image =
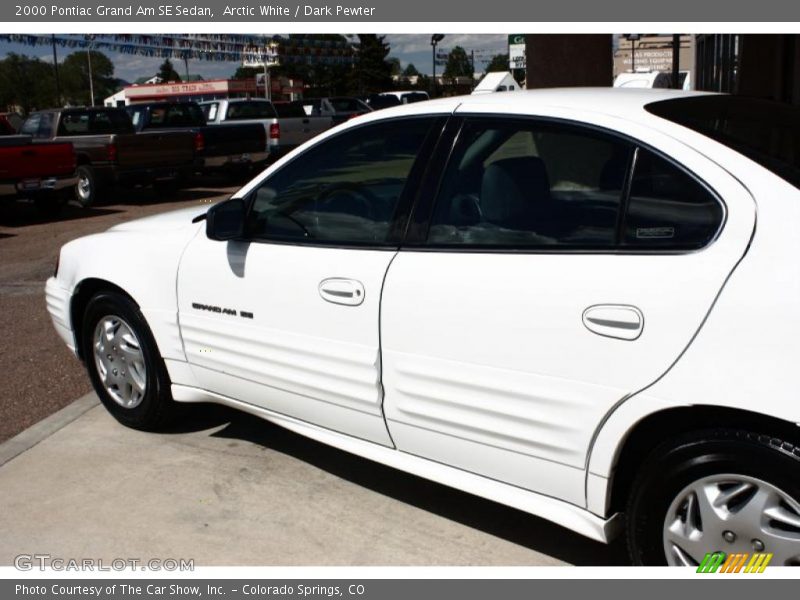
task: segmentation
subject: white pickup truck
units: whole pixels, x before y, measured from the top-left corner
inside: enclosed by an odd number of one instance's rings
[[[330,116],[307,116],[301,107],[290,103],[276,104],[264,99],[222,99],[199,103],[206,116],[208,125],[218,125],[228,123],[262,123],[267,130],[270,153],[273,158],[281,156],[333,126]]]

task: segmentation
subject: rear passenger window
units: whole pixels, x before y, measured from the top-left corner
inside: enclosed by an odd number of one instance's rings
[[[459,136],[459,141],[446,170],[437,200],[427,242],[432,245],[478,247],[537,247],[606,248],[617,245],[618,218],[632,149],[630,144],[587,128],[575,126],[527,121],[489,122],[476,120],[465,125]]]
[[[639,149],[633,174],[623,237],[623,246],[637,248],[694,249],[704,246],[714,238],[722,223],[723,211],[719,201],[707,188],[683,170],[648,150]]]

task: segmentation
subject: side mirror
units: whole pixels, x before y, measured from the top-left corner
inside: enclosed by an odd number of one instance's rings
[[[240,239],[244,236],[244,231],[246,208],[245,200],[241,198],[233,198],[212,206],[207,212],[206,217],[206,234],[209,239],[219,241],[224,241]]]

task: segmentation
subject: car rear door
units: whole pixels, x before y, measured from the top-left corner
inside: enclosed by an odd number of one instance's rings
[[[216,242],[199,235],[188,245],[179,269],[178,286],[180,328],[188,359],[200,388],[377,443],[391,446],[382,413],[383,392],[380,380],[379,309],[384,277],[401,239],[413,194],[430,145],[435,141],[440,120],[431,116],[364,125],[338,133],[270,172],[249,194],[248,237],[238,242]]]
[[[600,115],[578,117],[566,109],[550,109],[542,119],[525,117],[517,106],[501,107],[465,104],[458,111],[465,120],[437,193],[416,207],[412,221],[429,224],[414,230],[387,273],[381,311],[384,405],[388,427],[398,449],[581,505],[585,503],[585,464],[594,431],[614,404],[657,380],[690,344],[732,270],[746,251],[754,226],[755,206],[748,192],[726,171],[678,141],[640,125]]]

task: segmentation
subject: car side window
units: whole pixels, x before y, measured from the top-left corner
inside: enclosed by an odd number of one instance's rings
[[[693,177],[665,159],[648,150],[640,148],[637,153],[629,197],[623,237],[623,246],[632,248],[695,249],[704,246],[712,240],[720,228],[724,216],[722,207],[715,195]]]
[[[546,247],[602,248],[615,246],[619,212],[625,185],[625,178],[633,149],[631,144],[590,129],[571,125],[531,121],[476,121],[467,121],[459,136],[459,141],[449,162],[437,198],[428,237],[430,245],[473,247]]]
[[[25,121],[20,131],[21,134],[25,135],[36,136],[38,133],[42,117],[42,113],[34,113],[29,116]]]
[[[430,118],[413,118],[359,127],[323,141],[283,167],[267,179],[254,193],[248,220],[248,234],[255,239],[296,242],[336,244],[385,244],[395,213],[420,150],[435,120]]]

